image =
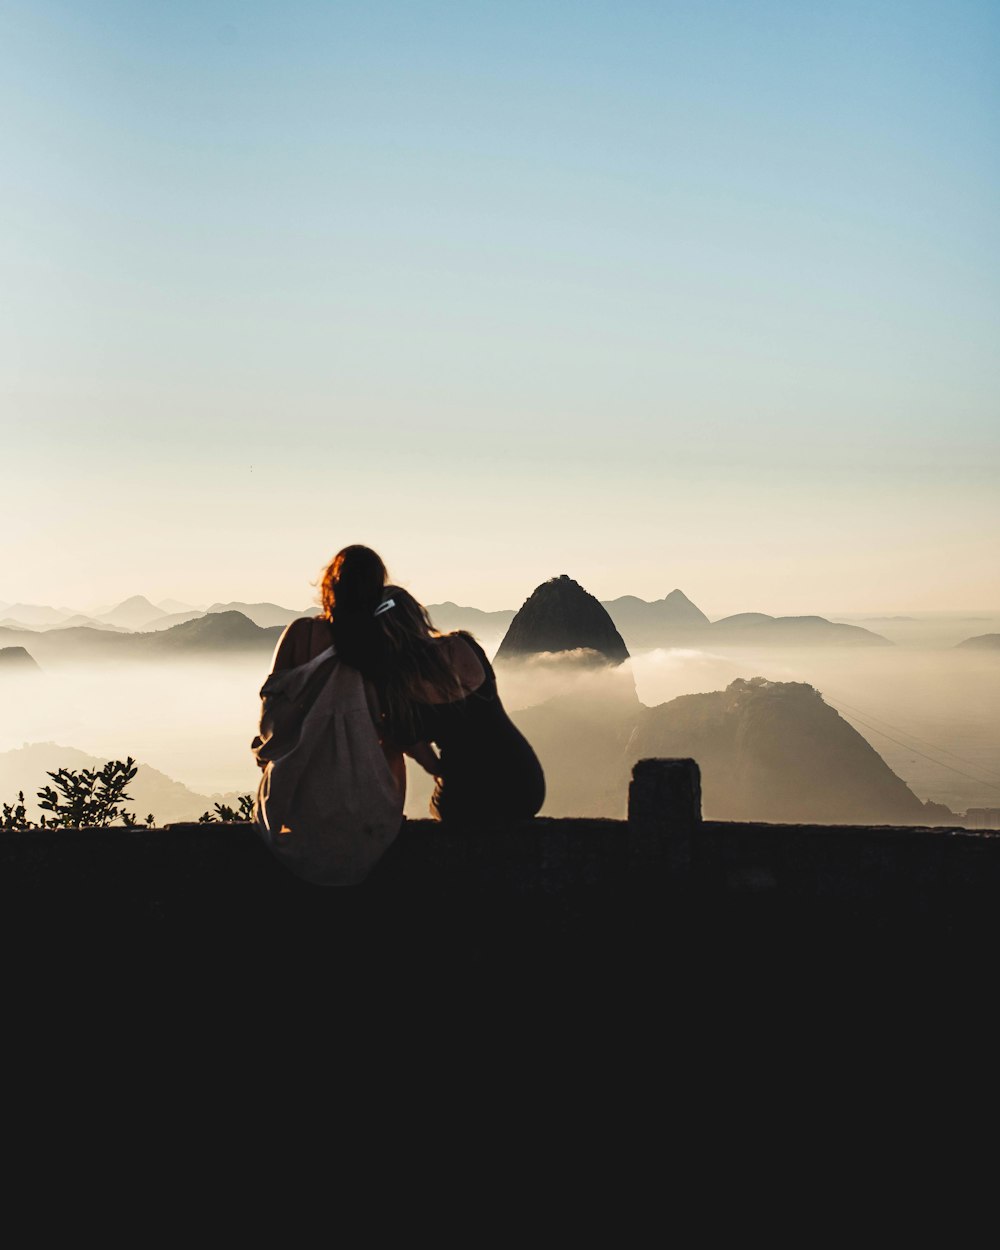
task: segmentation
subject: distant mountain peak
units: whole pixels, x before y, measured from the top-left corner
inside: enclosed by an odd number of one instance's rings
[[[155,605],[149,600],[145,596],[136,594],[130,597],[118,604],[114,610],[135,606],[145,608],[152,608],[156,610]]]
[[[968,649],[988,651],[1000,651],[1000,634],[993,633],[971,637],[960,642],[956,647]]]
[[[676,614],[684,613],[690,618],[696,619],[707,623],[708,618],[680,588],[673,588],[660,602],[663,607],[668,607]]]
[[[40,671],[40,667],[28,651],[22,646],[11,646],[7,647],[0,647],[0,667],[5,671],[16,671],[25,672]]]
[[[139,628],[160,618],[166,614],[142,595],[134,595],[121,602],[108,611],[98,615],[98,620],[131,628]]]
[[[184,645],[195,641],[202,643],[209,640],[216,642],[258,640],[265,631],[244,614],[232,609],[200,616],[174,626],[170,629],[151,636],[161,648],[173,645]]]
[[[649,646],[661,646],[673,639],[683,640],[709,627],[709,619],[681,590],[675,589],[662,599],[650,602],[633,596],[624,596],[604,604],[618,629],[634,649]]]
[[[46,605],[30,604],[18,602],[6,606],[3,615],[20,624],[28,626],[55,624],[64,619],[69,614],[62,610]]]
[[[514,617],[497,653],[497,659],[510,659],[548,652],[592,652],[610,663],[619,664],[629,658],[629,653],[606,608],[591,594],[567,574],[562,574],[543,583],[534,590]]]
[[[297,611],[269,602],[253,602],[233,601],[228,603],[218,602],[211,604],[206,611],[206,615],[218,615],[235,611],[246,617],[262,628],[268,628],[277,625],[284,625],[301,616],[307,616],[311,614],[309,610]],[[314,607],[313,612],[319,610]]]

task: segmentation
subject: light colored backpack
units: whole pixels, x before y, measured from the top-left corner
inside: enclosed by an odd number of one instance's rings
[[[402,821],[403,799],[380,743],[364,680],[357,670],[339,660],[332,645],[304,665],[270,674],[261,690],[260,732],[251,747],[263,771],[254,808],[254,825],[275,856],[300,878],[320,885],[343,886],[361,883],[398,834]]]

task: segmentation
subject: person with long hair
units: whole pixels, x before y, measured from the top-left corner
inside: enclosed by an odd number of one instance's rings
[[[366,546],[354,543],[339,551],[325,569],[320,580],[321,613],[317,616],[298,618],[287,626],[278,641],[272,663],[272,671],[294,668],[309,662],[333,644],[340,658],[360,671],[372,696],[373,719],[381,725],[380,742],[399,789],[405,794],[406,776],[402,750],[384,731],[384,717],[377,703],[384,667],[384,645],[380,630],[375,625],[375,612],[381,602],[388,575],[382,557]]]
[[[321,580],[322,615],[293,621],[285,630],[275,651],[274,670],[305,664],[333,643],[341,659],[359,670],[373,692],[373,713],[380,727],[382,747],[399,785],[405,791],[404,751],[437,780],[431,810],[440,820],[463,821],[534,816],[544,801],[544,774],[533,750],[508,717],[500,699],[492,666],[478,642],[464,630],[444,634],[435,630],[424,607],[404,588],[388,584],[384,562],[372,549],[354,544],[336,554]]]
[[[378,619],[385,649],[383,700],[389,735],[438,781],[431,802],[433,813],[441,820],[475,822],[500,818],[524,818],[536,815],[545,798],[544,774],[533,749],[508,716],[499,697],[495,673],[481,645],[466,631],[439,633],[433,626],[425,609],[406,589],[387,585]]]

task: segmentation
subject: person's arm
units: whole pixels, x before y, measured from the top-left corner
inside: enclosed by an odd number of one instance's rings
[[[311,623],[308,618],[298,618],[287,625],[278,639],[273,655],[270,673],[286,670],[304,662],[303,652],[308,650],[308,638],[307,629],[311,629]],[[254,752],[257,765],[261,769],[266,768],[266,761],[256,757],[256,748],[261,745],[261,738],[257,735],[250,746]]]
[[[298,620],[294,620],[287,625],[278,639],[273,655],[271,669],[271,673],[290,668],[295,666],[295,657]]]
[[[412,758],[433,777],[440,777],[440,759],[429,742],[420,742],[404,748],[404,753]]]

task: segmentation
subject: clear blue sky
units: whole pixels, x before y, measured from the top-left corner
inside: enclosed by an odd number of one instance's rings
[[[1000,6],[989,3],[264,3],[14,3],[0,12],[0,395],[4,416],[8,537],[0,599],[87,603],[138,593],[198,600],[264,597],[299,605],[319,564],[346,541],[370,541],[421,597],[515,607],[542,577],[568,571],[603,597],[632,592],[652,599],[679,585],[708,610],[814,611],[999,605],[1000,297]]]

